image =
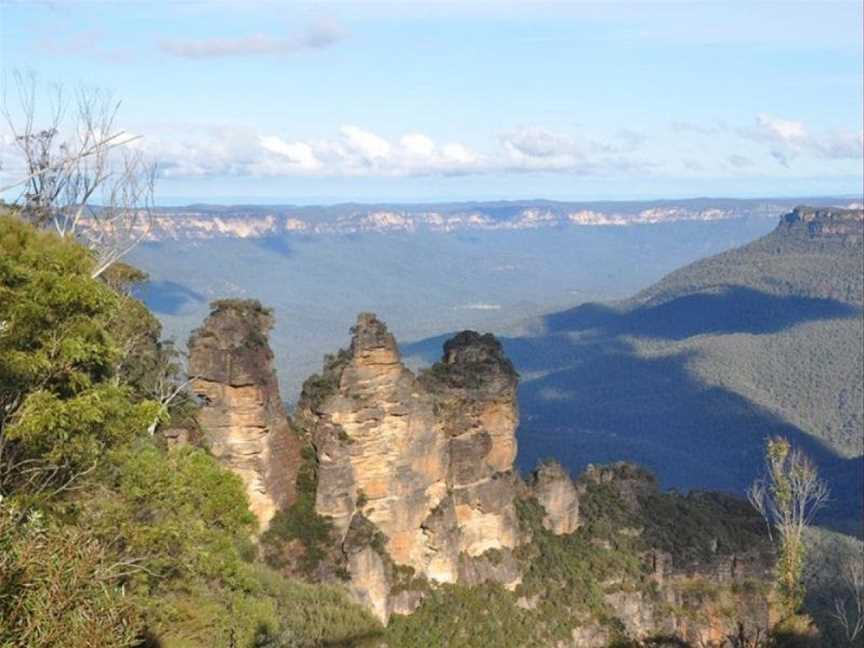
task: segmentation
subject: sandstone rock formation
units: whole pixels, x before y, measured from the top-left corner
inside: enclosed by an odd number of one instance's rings
[[[193,389],[204,402],[199,421],[214,454],[245,481],[254,513],[263,524],[292,502],[299,473],[305,515],[320,516],[327,547],[317,547],[323,556],[306,575],[314,580],[345,582],[348,591],[386,625],[392,614],[412,614],[438,583],[468,586],[494,581],[512,591],[513,606],[532,612],[540,637],[553,633],[558,646],[601,647],[625,637],[643,641],[656,636],[676,637],[696,645],[718,645],[742,626],[750,633],[766,630],[773,620],[767,592],[773,559],[765,553],[763,523],[746,503],[728,495],[660,493],[655,477],[640,467],[625,463],[589,468],[575,482],[557,462],[545,462],[523,483],[515,473],[518,377],[494,336],[465,331],[445,343],[442,360],[416,376],[403,365],[395,339],[373,314],[360,314],[348,349],[326,358],[323,373],[306,381],[292,428],[281,405],[266,334],[273,320],[257,302],[231,300],[214,303],[214,311],[189,342]],[[300,462],[300,439],[315,449]]]
[[[212,303],[213,310],[202,326],[191,334],[188,347],[192,391],[203,401],[199,421],[206,440],[214,456],[241,477],[246,487],[251,509],[264,530],[277,510],[293,502],[296,475],[300,459],[300,441],[292,430],[280,396],[267,334],[272,325],[272,315],[256,301],[223,300]]]
[[[492,577],[514,587],[519,573],[511,569],[485,569],[481,555],[491,549],[508,551],[518,544],[518,526],[514,504],[515,478],[512,468],[516,453],[515,431],[518,420],[516,401],[517,376],[494,337],[465,331],[445,345],[443,360],[418,378],[402,364],[395,340],[374,314],[359,315],[349,349],[326,361],[323,374],[306,382],[297,415],[299,425],[307,431],[316,449],[318,461],[317,514],[330,518],[345,545],[359,517],[369,522],[382,534],[385,554],[397,566],[407,567],[432,581],[446,583]],[[358,598],[365,601],[385,623],[392,608],[388,589],[382,586],[385,567],[364,549],[346,549],[352,586]],[[476,558],[479,562],[475,570],[470,563]]]
[[[517,449],[515,434],[518,423],[518,406],[516,396],[518,377],[510,361],[504,356],[500,343],[490,334],[480,335],[472,331],[464,331],[445,343],[443,359],[421,376],[421,383],[434,397],[438,422],[448,442],[448,467],[446,483],[451,494],[460,533],[459,550],[472,557],[479,556],[489,549],[514,548],[518,542],[517,532],[518,526],[514,505],[515,481],[513,466]]]
[[[543,522],[544,527],[558,535],[572,533],[579,527],[579,496],[577,490],[570,477],[561,465],[556,462],[545,462],[532,474],[531,485],[532,492],[546,512]]]
[[[518,587],[541,547],[551,547],[549,538],[534,537],[548,532],[569,546],[580,547],[580,499],[594,495],[593,515],[604,514],[597,506],[612,506],[623,521],[610,538],[587,538],[604,552],[618,551],[621,544],[642,548],[630,559],[643,561],[654,588],[616,576],[600,585],[605,608],[618,618],[627,636],[644,639],[662,633],[706,642],[737,629],[725,613],[730,610],[752,628],[768,627],[768,606],[761,591],[734,590],[747,579],[765,580],[764,560],[741,554],[739,546],[701,536],[695,553],[702,562],[683,562],[664,545],[676,532],[652,529],[650,506],[680,508],[659,491],[655,478],[642,468],[624,463],[588,468],[577,483],[556,462],[543,463],[524,485],[513,472],[518,416],[516,397],[517,375],[494,336],[465,331],[445,343],[442,360],[417,376],[403,365],[394,338],[373,314],[360,314],[348,349],[326,359],[323,373],[306,381],[295,420],[314,445],[317,457],[316,513],[331,520],[351,593],[386,625],[392,613],[409,614],[421,603],[423,592],[412,587],[414,577],[433,583],[479,584],[490,580],[515,591],[520,606],[530,610],[556,594],[557,573],[550,574],[552,589]],[[612,638],[608,626],[587,621],[574,632],[572,646],[606,645]],[[541,532],[517,518],[517,500],[536,501],[542,508]],[[688,500],[681,505],[712,513],[738,509],[734,504]],[[700,599],[695,593],[705,586],[719,597]]]

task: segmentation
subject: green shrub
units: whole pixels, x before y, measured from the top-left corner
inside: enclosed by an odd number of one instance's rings
[[[474,587],[451,585],[441,586],[431,591],[418,609],[410,616],[395,615],[386,629],[385,637],[387,648],[414,648],[420,646],[431,648],[471,648],[484,647],[517,648],[538,644],[534,632],[537,621],[536,615],[517,606],[516,596],[498,585],[485,584]]]
[[[301,452],[302,463],[297,473],[297,500],[286,509],[278,511],[271,521],[267,530],[262,534],[261,541],[267,563],[275,568],[285,568],[287,563],[285,556],[286,545],[296,541],[303,547],[299,563],[301,573],[312,575],[332,545],[332,525],[328,519],[318,515],[315,509],[315,501],[317,489],[317,467],[314,449],[307,444]]]
[[[125,596],[122,587],[123,565],[118,563],[104,544],[86,529],[53,524],[36,512],[27,513],[0,499],[0,644],[6,648],[46,648],[60,645],[71,648],[82,648],[99,645],[121,647],[134,645],[143,625],[142,613],[131,597]]]

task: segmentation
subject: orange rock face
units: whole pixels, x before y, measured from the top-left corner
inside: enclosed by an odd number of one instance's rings
[[[316,512],[331,519],[344,538],[357,514],[374,524],[386,539],[386,552],[396,565],[404,565],[437,582],[460,581],[460,557],[477,557],[489,549],[511,549],[518,544],[518,527],[514,505],[514,479],[512,468],[516,453],[515,431],[518,421],[515,393],[517,377],[494,337],[465,332],[447,344],[443,361],[418,378],[403,365],[394,338],[373,314],[360,314],[349,349],[326,366],[324,374],[307,383],[298,410],[298,422],[311,433],[319,464]],[[356,571],[370,561],[353,561],[352,581],[357,589],[363,581],[377,584],[359,598],[376,598],[370,605],[384,621],[387,604],[381,600],[380,579]],[[519,578],[511,575],[505,585],[515,585]]]
[[[300,441],[292,429],[280,397],[270,349],[266,337],[272,322],[270,314],[256,302],[247,301],[215,302],[215,308],[202,327],[193,333],[189,342],[189,360],[192,390],[202,401],[199,422],[212,453],[227,467],[240,476],[245,485],[251,509],[264,530],[276,511],[293,502],[296,476],[300,460]]]

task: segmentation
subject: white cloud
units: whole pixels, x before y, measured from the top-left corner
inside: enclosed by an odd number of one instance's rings
[[[195,59],[230,57],[271,56],[284,56],[305,50],[326,48],[346,38],[347,32],[339,25],[331,20],[312,23],[304,31],[277,37],[261,33],[241,37],[174,40],[165,40],[158,43],[163,52],[179,57]]]
[[[478,155],[463,145],[456,143],[451,143],[442,146],[442,154],[445,161],[467,166],[473,165],[479,161]]]
[[[292,163],[297,165],[299,169],[310,170],[316,170],[321,168],[322,164],[313,151],[311,146],[303,142],[289,143],[276,136],[262,136],[260,139],[261,146],[268,152],[284,157],[289,164]]]
[[[159,162],[164,175],[177,177],[211,175],[264,176],[401,176],[485,172],[487,160],[461,143],[450,143],[440,146],[431,138],[419,132],[410,132],[392,141],[372,131],[352,125],[345,125],[332,138],[300,140],[273,134],[262,134],[249,129],[219,128],[188,128],[160,136],[144,138],[135,144]]]
[[[384,161],[388,160],[391,156],[391,146],[387,140],[369,131],[364,130],[354,126],[343,126],[340,131],[344,138],[345,143],[350,150],[370,162],[374,162],[379,160]]]
[[[803,122],[783,119],[762,113],[756,116],[756,120],[758,129],[770,138],[786,142],[800,142],[806,140],[807,136],[806,129]]]
[[[648,164],[633,158],[630,154],[640,146],[644,137],[632,131],[619,131],[615,139],[622,141],[620,145],[574,136],[555,133],[538,127],[524,127],[504,134],[499,138],[506,155],[504,165],[508,171],[556,171],[587,175],[648,168]]]
[[[524,127],[502,135],[501,140],[504,147],[514,158],[544,158],[548,159],[567,156],[580,156],[582,146],[570,137],[556,134],[537,127]]]
[[[756,116],[755,127],[739,129],[739,135],[745,138],[769,144],[769,153],[780,164],[787,167],[794,158],[804,155],[826,159],[861,159],[864,154],[864,131],[856,133],[848,130],[813,131],[802,121],[787,119],[762,113]]]
[[[146,138],[136,145],[158,160],[165,176],[235,175],[242,176],[335,176],[364,177],[454,175],[519,172],[563,172],[581,174],[620,172],[627,173],[648,166],[630,157],[629,150],[638,145],[631,136],[615,136],[614,140],[624,140],[622,144],[607,144],[554,133],[534,127],[518,129],[499,136],[497,150],[480,152],[459,141],[437,142],[427,134],[412,130],[392,139],[355,125],[344,125],[333,137],[318,139],[294,139],[271,133],[259,133],[249,129],[178,129],[173,134]]]
[[[403,148],[410,153],[419,156],[429,156],[435,151],[435,143],[428,137],[420,133],[410,133],[405,135],[400,139],[400,143]]]
[[[758,114],[750,128],[726,128],[730,136],[721,148],[687,150],[673,136],[668,142],[670,157],[657,157],[650,149],[642,150],[645,134],[625,129],[611,132],[608,137],[591,137],[578,133],[562,133],[535,126],[524,126],[507,131],[490,140],[490,146],[479,149],[460,141],[436,139],[430,135],[413,129],[385,135],[357,125],[346,124],[327,137],[301,138],[248,128],[161,124],[158,135],[147,135],[133,144],[158,163],[162,174],[167,177],[223,176],[258,177],[414,177],[528,173],[563,173],[575,176],[624,177],[669,172],[683,164],[688,175],[714,172],[738,174],[764,170],[754,145],[745,151],[727,150],[736,143],[735,135],[764,146],[779,163],[787,167],[797,156],[819,161],[827,159],[846,160],[861,159],[864,136],[846,131],[815,131],[801,121]],[[11,140],[0,132],[0,161],[7,175],[21,163]],[[715,132],[702,136],[717,140]],[[697,132],[690,124],[682,130]]]

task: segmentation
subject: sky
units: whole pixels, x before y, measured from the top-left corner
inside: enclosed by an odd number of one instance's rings
[[[241,1],[0,1],[0,64],[7,110],[16,118],[14,73],[35,73],[49,98],[51,84],[61,84],[69,97],[76,87],[101,88],[122,102],[116,125],[139,138],[132,145],[159,164],[158,199],[165,204],[196,202],[328,203],[350,201],[434,201],[549,198],[564,200],[673,198],[703,196],[802,196],[862,194],[863,102],[862,2],[728,0],[724,2],[487,2],[307,3]],[[13,179],[20,166],[9,127],[0,124],[0,175]]]

